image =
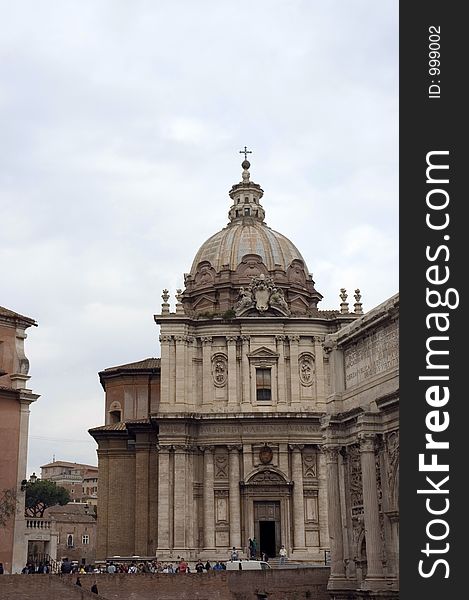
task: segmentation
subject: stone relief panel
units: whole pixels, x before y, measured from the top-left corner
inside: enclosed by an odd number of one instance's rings
[[[212,374],[214,385],[217,387],[223,387],[227,384],[228,370],[228,363],[227,356],[221,353],[213,354],[212,361]]]
[[[301,354],[298,361],[299,371],[299,375],[300,381],[303,386],[312,386],[313,382],[314,382],[315,372],[314,357],[310,354]]]
[[[306,523],[313,524],[318,524],[318,492],[315,490],[305,490],[304,493],[305,520]]]
[[[215,490],[215,501],[216,525],[228,523],[228,500],[229,494],[228,490]]]
[[[385,448],[387,467],[387,482],[392,504],[397,505],[398,501],[398,479],[399,457],[399,430],[396,430],[387,434],[385,438]]]
[[[215,468],[215,480],[224,480],[228,479],[228,455],[225,453],[216,453],[214,462]]]
[[[352,515],[361,514],[363,510],[362,474],[361,469],[361,459],[360,450],[358,445],[352,445],[347,448],[348,456],[349,457],[348,464],[349,471],[350,493]]]
[[[378,328],[365,338],[350,346],[344,350],[345,377],[346,388],[350,388],[359,384],[372,376],[381,374],[391,370],[399,366],[399,335],[398,322],[396,322]]]
[[[317,471],[317,451],[313,448],[305,448],[302,458],[303,462],[303,478],[306,480],[317,479],[318,476]]]

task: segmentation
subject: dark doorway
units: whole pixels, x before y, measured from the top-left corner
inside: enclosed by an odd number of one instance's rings
[[[268,558],[273,558],[276,556],[275,523],[274,521],[259,521],[259,534],[260,538],[259,543],[260,555],[261,559],[264,552]]]

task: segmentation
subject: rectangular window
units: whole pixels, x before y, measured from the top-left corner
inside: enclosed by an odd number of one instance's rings
[[[73,536],[72,534],[68,534],[67,537],[67,546],[68,548],[72,548],[74,546],[73,541]]]
[[[266,369],[260,368],[256,370],[256,395],[257,401],[271,401],[271,369]]]
[[[89,544],[89,535],[85,534],[83,535],[82,536],[82,544],[86,545]]]

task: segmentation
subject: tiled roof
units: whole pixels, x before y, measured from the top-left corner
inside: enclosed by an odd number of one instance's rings
[[[41,468],[56,467],[60,467],[60,466],[72,468],[81,468],[79,467],[90,469],[97,469],[97,466],[92,465],[73,462],[63,461],[55,461],[41,466]]]
[[[124,422],[120,422],[101,426],[90,429],[89,432],[106,431],[127,431],[127,425],[149,424],[151,420],[143,418],[145,419],[135,419],[131,420],[129,419]]]
[[[37,326],[37,324],[34,319],[31,318],[20,314],[13,311],[4,307],[0,306],[0,316],[7,317],[14,319],[19,319],[27,322],[31,324],[32,325]]]
[[[156,369],[160,368],[160,358],[147,358],[142,360],[126,364],[116,366],[105,369],[102,373],[108,373],[114,371],[127,371],[141,370]]]

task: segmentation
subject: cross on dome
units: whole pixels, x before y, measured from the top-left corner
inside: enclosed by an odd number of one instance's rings
[[[252,151],[247,150],[247,146],[244,146],[244,150],[240,150],[239,153],[241,153],[245,155],[245,161],[247,161],[247,154],[252,154]]]

